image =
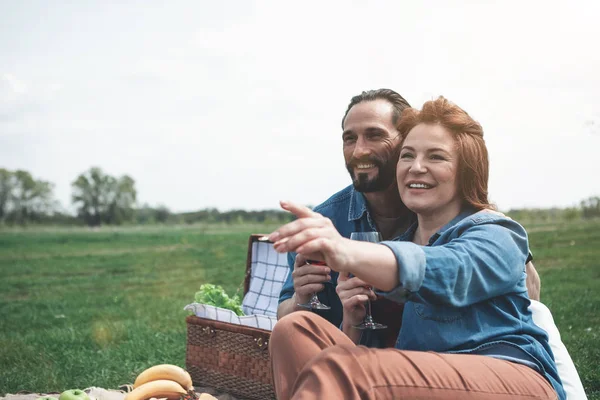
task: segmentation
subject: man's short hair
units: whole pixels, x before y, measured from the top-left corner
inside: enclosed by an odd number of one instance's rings
[[[403,110],[412,106],[398,93],[390,89],[382,89],[364,91],[359,95],[352,97],[351,101],[342,119],[342,129],[344,129],[345,118],[352,107],[362,102],[378,100],[379,99],[388,101],[393,106],[392,123],[396,126],[400,118]]]

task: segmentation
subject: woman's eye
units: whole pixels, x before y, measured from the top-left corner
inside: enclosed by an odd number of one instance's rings
[[[436,154],[432,155],[429,157],[433,160],[445,160],[445,158],[444,157],[440,155],[434,155]]]
[[[413,155],[410,153],[402,153],[400,156],[401,159],[408,159],[413,158]]]

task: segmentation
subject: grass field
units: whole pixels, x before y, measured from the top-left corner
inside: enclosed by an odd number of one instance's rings
[[[240,287],[244,273],[248,234],[267,232],[274,227],[260,226],[222,227],[218,226],[193,226],[189,227],[118,228],[105,228],[95,231],[75,229],[0,230],[0,395],[21,391],[46,392],[94,386],[116,388],[121,384],[132,382],[139,371],[151,365],[167,362],[184,366],[186,333],[184,306],[191,302],[200,285],[207,282],[221,284],[232,294]],[[566,225],[528,225],[536,265],[542,280],[542,301],[551,309],[564,341],[577,367],[590,399],[600,399],[600,222],[579,222]]]

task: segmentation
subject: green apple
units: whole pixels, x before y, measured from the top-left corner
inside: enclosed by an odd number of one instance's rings
[[[45,397],[40,397],[35,400],[59,400],[55,397],[51,396],[43,396]]]
[[[70,389],[72,390],[67,390],[61,393],[59,399],[57,400],[90,400],[89,396],[82,390],[78,389]]]

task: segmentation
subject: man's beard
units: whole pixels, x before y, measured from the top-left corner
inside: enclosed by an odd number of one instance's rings
[[[348,163],[346,165],[347,169],[350,174],[355,190],[365,193],[383,191],[390,187],[394,183],[396,174],[396,162],[392,159],[383,160],[375,156],[369,156],[368,161],[362,159],[360,163],[374,163],[378,170],[377,175],[373,178],[369,179],[368,174],[358,172],[355,176],[354,168],[352,168],[360,162],[358,162],[353,159]]]

